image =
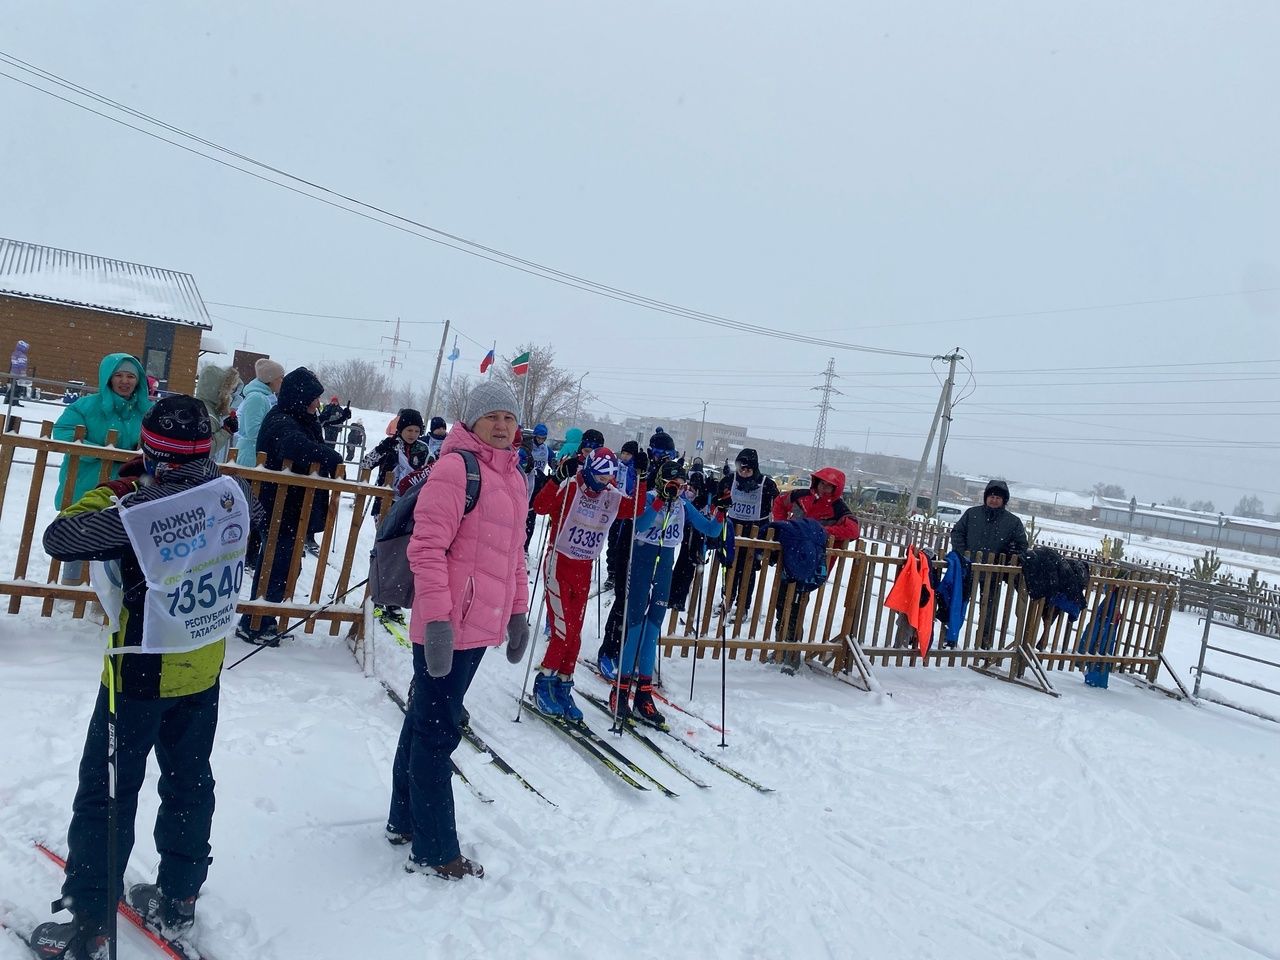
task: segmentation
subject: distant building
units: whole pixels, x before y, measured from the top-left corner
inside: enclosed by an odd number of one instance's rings
[[[8,352],[19,339],[30,343],[30,376],[40,388],[40,381],[81,381],[96,390],[100,359],[108,353],[125,352],[137,357],[166,390],[189,393],[194,390],[202,334],[213,326],[191,274],[7,239],[0,238],[0,349]]]
[[[662,426],[665,431],[672,436],[676,450],[690,457],[699,456],[707,463],[720,463],[725,459],[733,459],[743,447],[749,446],[746,427],[709,421],[705,422],[705,431],[701,419],[660,420],[631,418],[623,422],[623,429],[630,436],[641,436],[641,442],[647,443],[656,426]],[[697,450],[697,441],[701,437],[705,443],[702,450]]]
[[[1160,506],[1146,507],[1120,500],[1098,497],[1097,520],[1100,525],[1121,532],[1130,532],[1191,541],[1216,547],[1227,547],[1257,553],[1280,554],[1280,524],[1260,520]]]

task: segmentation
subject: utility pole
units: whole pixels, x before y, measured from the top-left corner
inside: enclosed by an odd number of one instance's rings
[[[705,427],[707,410],[709,402],[703,400],[703,408],[702,419],[698,439],[696,451],[699,456],[705,451]]]
[[[428,421],[433,414],[437,385],[444,354],[444,349],[450,326],[450,320],[446,319],[435,366],[428,396],[427,410],[425,412]]]
[[[582,382],[589,373],[589,372],[583,374],[578,378],[574,412],[573,417],[573,421],[575,426],[578,418],[582,389]]]
[[[956,362],[962,358],[957,347],[949,354],[935,358],[949,361],[948,377],[944,383],[926,441],[926,444],[911,487],[907,506],[909,513],[915,510],[916,498],[936,435],[941,424],[941,433],[936,463],[936,472],[933,495],[933,511],[936,511],[942,475],[942,461],[952,413],[952,395],[954,384]]]
[[[823,386],[810,388],[823,393],[822,402],[818,405],[819,415],[814,437],[812,455],[812,469],[816,470],[822,465],[828,414],[831,406],[830,399],[832,394],[843,396],[842,392],[832,386],[832,379],[840,376],[834,372],[834,356],[829,361],[824,374],[825,381]]]
[[[402,345],[406,348],[411,346],[411,342],[400,338],[400,332],[401,322],[399,317],[397,317],[394,335],[390,337],[384,335],[381,339],[385,341],[390,339],[391,343],[392,356],[386,361],[393,371],[398,366],[403,366],[402,362],[398,358],[398,352]]]

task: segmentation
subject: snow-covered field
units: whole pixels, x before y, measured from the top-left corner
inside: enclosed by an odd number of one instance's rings
[[[215,960],[394,956],[575,958],[593,956],[915,958],[1280,958],[1280,837],[1273,812],[1280,792],[1280,726],[1217,707],[1186,705],[1115,679],[1108,690],[1086,688],[1076,674],[1052,673],[1059,700],[959,669],[880,668],[885,696],[871,696],[813,672],[790,678],[756,662],[727,666],[728,762],[777,790],[763,796],[670,744],[711,787],[701,791],[623,739],[618,746],[681,795],[674,800],[626,787],[533,718],[511,723],[523,674],[497,651],[486,657],[468,701],[476,728],[554,804],[545,803],[463,744],[455,759],[493,804],[455,786],[463,850],[486,865],[487,878],[453,885],[402,872],[403,852],[381,839],[400,714],[375,677],[365,677],[343,641],[323,631],[261,654],[224,674],[215,772],[218,778],[213,867],[199,906],[194,940]],[[5,732],[0,781],[0,897],[41,918],[61,883],[57,871],[30,848],[36,837],[63,845],[84,731],[95,692],[103,642],[95,627],[27,604],[17,616],[0,616],[0,721]],[[157,802],[153,780],[143,790],[131,878],[150,878],[157,862],[149,827]],[[1167,652],[1182,677],[1199,652],[1199,626],[1192,614],[1176,614]],[[720,664],[700,662],[692,709],[719,718]],[[403,690],[409,655],[381,634],[374,657],[376,673]],[[666,693],[688,705],[690,661],[664,663]],[[674,713],[673,730],[718,754],[719,733]],[[21,521],[12,492],[0,525],[0,541],[11,556]],[[155,956],[154,948],[126,933],[121,958]],[[0,960],[28,956],[18,941],[0,935]],[[593,652],[599,624],[591,603],[583,652]],[[603,693],[604,686],[580,669],[579,687]],[[233,640],[232,658],[251,649]],[[26,489],[16,467],[11,489]]]

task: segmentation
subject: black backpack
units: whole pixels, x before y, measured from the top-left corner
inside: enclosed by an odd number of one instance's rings
[[[414,512],[418,497],[425,483],[420,483],[407,491],[393,504],[379,527],[370,560],[369,579],[370,596],[376,605],[407,607],[412,605],[414,597],[414,578],[407,559],[407,546],[415,525]],[[476,507],[481,491],[481,477],[479,463],[473,452],[461,450],[456,451],[465,463],[466,477],[464,517]]]

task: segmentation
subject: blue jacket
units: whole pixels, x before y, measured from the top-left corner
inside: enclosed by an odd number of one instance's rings
[[[937,613],[946,610],[945,627],[945,645],[954,647],[958,641],[964,622],[967,604],[966,588],[969,564],[955,549],[947,554],[945,572],[936,590]]]
[[[140,446],[140,433],[143,416],[153,404],[149,398],[145,371],[140,361],[126,353],[114,353],[104,357],[100,363],[97,393],[83,396],[66,407],[53,427],[52,438],[58,440],[73,440],[76,427],[82,425],[86,428],[85,443],[101,446],[105,444],[108,431],[117,431],[116,449],[137,450]],[[96,457],[64,457],[54,503],[61,509],[66,482],[72,460],[78,460],[76,480],[69,503],[77,503],[83,495],[99,483],[100,460]],[[122,398],[110,388],[110,378],[122,366],[131,366],[138,377],[138,385],[130,398]],[[110,468],[108,479],[116,478],[120,464],[115,462]]]
[[[237,463],[244,466],[256,466],[256,461],[258,435],[265,416],[275,404],[275,398],[267,384],[255,378],[246,385],[243,392],[243,398],[237,411],[239,431],[237,435]]]
[[[825,558],[827,539],[827,532],[818,521],[806,517],[798,520],[772,521],[761,525],[760,534],[770,529],[775,532],[776,540],[780,543],[784,580],[815,587],[825,578]]]

